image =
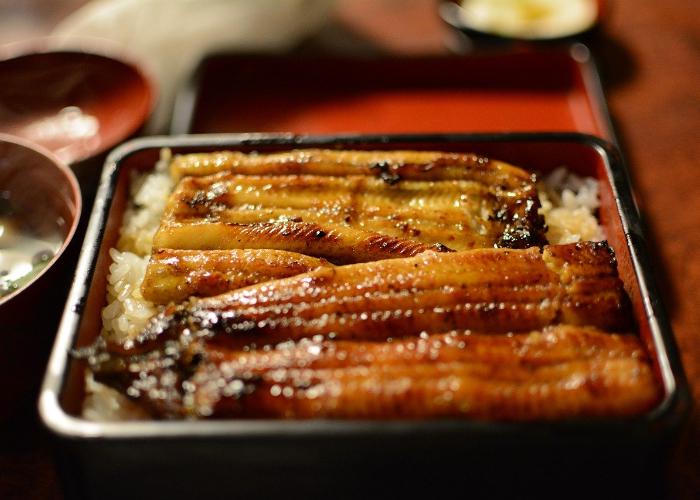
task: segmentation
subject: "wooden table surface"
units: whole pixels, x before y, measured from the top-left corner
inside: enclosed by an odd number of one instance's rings
[[[600,64],[612,116],[633,177],[633,181],[647,225],[655,263],[655,272],[660,283],[695,399],[700,401],[700,306],[695,285],[700,282],[700,119],[700,3],[696,0],[619,0],[613,1],[602,31],[593,42],[593,50]],[[40,356],[30,364],[34,374],[25,384],[28,393],[18,401],[13,416],[4,420],[0,432],[0,498],[62,498],[59,481],[50,450],[49,440],[37,421],[34,402],[42,368],[48,354],[48,344],[39,342],[34,348]],[[443,52],[451,33],[438,19],[433,0],[344,0],[339,3],[333,21],[357,39],[396,53]],[[700,498],[700,413],[695,409],[680,443],[660,481],[666,498]],[[33,0],[34,18],[42,20],[41,29],[47,29],[61,15],[82,2],[78,0],[64,1],[60,10],[54,11],[56,3],[45,0]],[[32,32],[24,25],[8,32],[8,13],[14,6],[26,3],[0,0],[0,33],[5,33],[0,42]],[[57,312],[44,319],[44,325],[54,326],[58,316]],[[36,12],[49,14],[42,18]]]

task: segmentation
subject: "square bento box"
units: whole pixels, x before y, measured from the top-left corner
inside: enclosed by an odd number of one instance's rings
[[[119,498],[133,494],[177,498],[191,495],[216,497],[265,498],[271,495],[335,497],[448,491],[481,492],[539,491],[574,484],[578,493],[595,484],[616,484],[627,493],[644,484],[645,471],[658,467],[689,411],[689,393],[676,345],[655,283],[640,220],[620,153],[610,144],[591,136],[573,133],[520,133],[502,134],[296,136],[285,134],[246,134],[158,137],[133,140],[114,150],[106,162],[75,277],[40,395],[40,418],[55,436],[67,494],[78,497]],[[600,186],[599,219],[616,254],[619,272],[631,300],[639,333],[662,386],[663,397],[652,411],[634,418],[585,419],[524,423],[451,419],[409,421],[300,420],[152,421],[92,422],[81,417],[85,364],[70,355],[73,349],[91,344],[99,335],[105,299],[110,247],[115,247],[127,201],[130,173],[152,169],[164,147],[176,154],[225,150],[268,152],[315,147],[338,149],[387,150],[403,149],[472,152],[517,165],[543,174],[563,165],[578,174],[597,178]]]

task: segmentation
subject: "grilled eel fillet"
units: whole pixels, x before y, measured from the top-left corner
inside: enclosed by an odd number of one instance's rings
[[[262,155],[227,152],[176,157],[171,164],[171,172],[180,181],[168,202],[160,228],[154,239],[154,248],[201,249],[265,248],[298,252],[343,264],[415,255],[431,248],[459,250],[494,246],[520,248],[544,244],[544,220],[537,212],[540,205],[533,177],[522,169],[500,162],[466,154],[406,151],[381,152],[298,150],[284,153]]]
[[[453,416],[507,420],[557,419],[567,417],[633,415],[651,408],[660,397],[650,365],[636,336],[611,334],[589,327],[558,325],[531,332],[508,335],[459,331],[406,338],[392,342],[305,340],[278,345],[275,349],[231,350],[203,339],[182,338],[168,347],[141,355],[117,356],[103,352],[88,357],[96,377],[142,403],[157,417],[261,418],[415,418]]]
[[[395,259],[337,267],[323,267],[285,279],[271,281],[215,296],[166,307],[136,339],[127,343],[126,349],[145,350],[162,338],[177,339],[183,334],[212,336],[219,342],[234,346],[271,344],[318,335],[332,335],[336,338],[372,340],[415,335],[422,331],[448,331],[456,328],[498,332],[527,331],[558,323],[595,326],[616,331],[628,329],[630,317],[627,298],[616,272],[616,263],[611,249],[605,242],[587,243],[545,247],[542,253],[536,248],[524,250],[486,249],[448,253],[426,252],[413,258]]]
[[[605,333],[601,328],[620,331],[629,329],[626,295],[616,274],[614,257],[606,243],[584,243],[525,250],[487,249],[450,253],[427,253],[414,257],[339,267],[323,267],[294,277],[267,282],[209,299],[197,299],[165,309],[136,340],[123,345],[103,343],[88,358],[97,379],[144,403],[154,415],[163,417],[408,418],[451,416],[513,420],[547,419],[582,416],[637,414],[651,407],[660,397],[651,369],[636,336]]]
[[[152,252],[142,285],[142,294],[145,299],[158,304],[165,304],[185,301],[188,297],[213,296],[254,284],[304,273],[313,269],[331,265],[326,260],[291,252],[264,249],[258,250],[212,250],[208,251],[159,249]]]

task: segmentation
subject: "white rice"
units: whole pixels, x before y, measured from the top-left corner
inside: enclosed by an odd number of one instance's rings
[[[153,172],[137,175],[132,179],[130,187],[130,202],[125,212],[123,224],[118,247],[121,251],[128,251],[141,256],[146,256],[150,255],[154,235],[157,230],[170,193],[174,186],[174,182],[169,174],[168,168],[171,157],[170,150],[164,149],[161,153],[161,157]]]
[[[117,248],[109,250],[113,261],[109,269],[107,293],[107,306],[102,310],[103,328],[102,334],[114,340],[121,341],[132,338],[145,327],[150,318],[160,309],[142,297],[140,287],[144,277],[154,235],[157,229],[169,195],[175,185],[167,172],[171,153],[165,149],[153,173],[136,176],[131,183],[131,201],[125,213],[122,230]],[[604,239],[604,234],[595,216],[596,211],[599,206],[597,181],[592,178],[581,178],[563,168],[559,168],[546,177],[538,186],[542,207],[540,211],[548,227],[547,238],[551,244],[562,244],[588,240],[598,241]],[[143,411],[121,394],[96,382],[88,375],[86,383],[87,396],[84,404],[83,417],[95,420],[118,420],[144,418]]]
[[[598,193],[598,181],[589,177],[584,178],[570,172],[565,167],[560,167],[547,176],[538,186],[539,195],[542,205],[540,212],[544,217],[548,228],[546,236],[550,244],[566,244],[581,241],[600,241],[605,239],[603,229],[598,222],[595,214],[600,205]]]
[[[117,248],[109,249],[112,260],[109,270],[107,290],[107,305],[102,312],[103,328],[102,335],[116,341],[123,341],[134,336],[143,329],[148,321],[159,310],[156,306],[142,297],[140,286],[144,277],[151,249],[153,237],[157,229],[169,195],[175,185],[168,172],[168,167],[171,156],[169,150],[163,150],[160,159],[153,172],[135,176],[131,181],[130,190],[130,201],[124,215],[124,220]]]
[[[91,373],[87,372],[85,379],[85,387],[86,395],[83,405],[83,410],[82,414],[85,419],[95,421],[113,421],[136,420],[144,420],[150,418],[149,414],[137,404],[116,390],[95,381]]]

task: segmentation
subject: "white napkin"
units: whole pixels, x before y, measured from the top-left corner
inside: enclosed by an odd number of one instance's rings
[[[162,133],[166,128],[177,88],[190,73],[204,54],[220,49],[279,52],[290,49],[302,39],[318,30],[324,23],[334,0],[93,0],[64,20],[52,34],[65,39],[62,46],[71,45],[65,41],[75,37],[93,37],[107,39],[118,43],[146,65],[146,69],[154,75],[159,86],[159,103],[147,127],[147,133]],[[85,47],[84,39],[79,46]]]

